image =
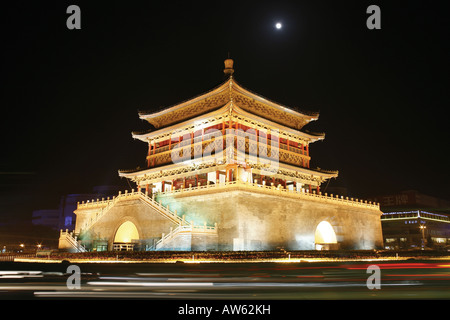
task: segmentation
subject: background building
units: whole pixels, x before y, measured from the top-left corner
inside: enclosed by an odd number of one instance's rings
[[[393,194],[374,197],[371,199],[380,203],[380,208],[383,213],[381,217],[384,244],[386,249],[447,249],[450,245],[450,201],[427,195],[422,194],[414,190],[408,190]]]
[[[57,230],[74,230],[75,227],[76,217],[74,212],[77,208],[77,203],[82,202],[95,201],[95,200],[104,198],[111,197],[119,192],[120,187],[116,186],[111,186],[105,185],[103,186],[95,186],[92,193],[76,194],[70,194],[62,196],[59,207],[59,216],[57,224]]]
[[[32,221],[33,225],[39,225],[51,228],[51,229],[58,230],[60,214],[60,210],[58,209],[39,209],[41,210],[37,210],[33,211],[32,216]]]

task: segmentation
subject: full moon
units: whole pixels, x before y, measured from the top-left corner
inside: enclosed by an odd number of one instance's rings
[[[276,28],[277,29],[281,29],[282,27],[282,25],[279,21],[278,24],[277,22],[275,26]]]

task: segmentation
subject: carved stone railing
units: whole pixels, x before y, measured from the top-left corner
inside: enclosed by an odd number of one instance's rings
[[[74,235],[73,232],[69,232],[68,230],[62,231],[64,230],[60,230],[60,235],[59,242],[64,241],[73,247],[71,248],[77,252],[85,252],[87,251],[85,247],[80,243],[78,242],[77,238],[78,237]]]
[[[183,218],[178,216],[176,210],[172,212],[168,206],[164,206],[153,197],[149,197],[148,194],[132,189],[131,193],[127,190],[123,193],[119,191],[119,195],[107,200],[99,200],[99,199],[86,202],[78,203],[77,209],[98,209],[97,213],[93,213],[89,219],[81,226],[80,233],[89,229],[102,217],[111,209],[114,207],[117,202],[126,201],[134,199],[139,199],[162,215],[178,225],[184,225],[188,223]]]
[[[208,183],[205,185],[200,185],[192,187],[173,190],[166,190],[168,191],[158,193],[158,197],[164,197],[170,195],[182,194],[193,193],[191,194],[216,190],[217,191],[222,191],[233,189],[240,189],[263,193],[270,195],[285,196],[283,197],[308,199],[322,202],[335,203],[340,203],[345,205],[361,207],[375,209],[379,210],[379,203],[369,201],[330,194],[320,192],[316,193],[314,189],[312,193],[305,190],[293,190],[285,188],[281,185],[276,186],[254,183],[244,182],[237,180],[239,181],[231,181],[213,184]]]
[[[155,250],[157,250],[164,246],[166,243],[174,238],[178,235],[182,233],[193,233],[200,234],[198,233],[212,235],[217,234],[217,225],[216,223],[214,227],[210,226],[205,225],[207,224],[202,225],[198,225],[190,224],[191,225],[186,225],[178,226],[177,228],[173,229],[171,228],[170,232],[167,234],[162,234],[162,238],[155,243]]]

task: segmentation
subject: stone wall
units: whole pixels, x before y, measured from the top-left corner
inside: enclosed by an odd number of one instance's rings
[[[157,250],[161,251],[217,251],[217,240],[218,240],[216,235],[196,233],[195,231],[191,233],[182,233],[175,236],[170,240],[164,243],[162,247]]]
[[[168,204],[172,208],[176,208],[178,213],[186,215],[186,220],[199,224],[206,222],[210,226],[217,222],[218,228],[218,250],[271,250],[281,247],[292,250],[315,250],[315,232],[318,224],[322,221],[328,221],[335,231],[339,247],[343,249],[373,249],[382,247],[381,210],[350,205],[336,201],[334,203],[305,199],[293,199],[286,197],[239,190],[222,192],[211,192],[197,195],[189,194],[172,194],[159,197],[164,204]]]
[[[118,202],[85,233],[80,234],[80,239],[82,239],[82,243],[88,247],[93,240],[108,240],[108,249],[112,251],[112,246],[117,229],[126,221],[131,221],[137,228],[142,246],[149,245],[153,245],[154,241],[161,239],[162,233],[169,233],[171,227],[176,229],[177,225],[140,200],[136,199],[130,199],[130,200]],[[77,218],[77,229],[79,225],[78,220],[80,218],[80,225],[93,214],[93,210],[82,210],[78,209],[76,212]],[[76,229],[77,234],[80,231]]]
[[[290,250],[312,250],[316,249],[315,234],[318,224],[325,220],[332,226],[338,243],[330,247],[337,248],[358,250],[382,248],[381,211],[375,206],[371,207],[356,203],[352,204],[342,201],[316,198],[312,196],[293,197],[274,192],[267,193],[236,188],[227,190],[209,189],[199,192],[190,192],[161,194],[157,197],[164,205],[177,212],[178,216],[185,216],[186,221],[199,225],[213,226],[217,223],[217,235],[195,233],[176,237],[164,246],[165,250],[274,250],[281,247]],[[79,234],[82,244],[89,248],[95,240],[103,240],[108,242],[108,249],[111,251],[117,229],[126,221],[131,221],[138,229],[140,250],[152,245],[161,238],[162,233],[168,234],[171,228],[175,229],[178,225],[141,200],[130,198],[118,202],[94,223],[87,232]],[[77,209],[77,234],[80,225],[89,220],[99,209]]]

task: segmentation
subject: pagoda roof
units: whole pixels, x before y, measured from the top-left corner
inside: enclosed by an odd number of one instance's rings
[[[190,175],[193,173],[191,171],[195,171],[195,160],[188,160],[187,162],[192,164],[192,166],[186,166],[186,163],[180,164],[174,164],[161,166],[150,168],[144,168],[138,167],[134,169],[123,169],[118,171],[120,177],[130,178],[134,178],[138,176],[142,176],[148,174],[162,172],[162,166],[166,172],[167,171],[173,169],[190,167],[194,170],[186,170],[185,175]],[[279,163],[279,170],[285,169],[313,176],[319,176],[325,179],[336,178],[339,172],[336,170],[326,170],[319,168],[313,168],[299,167],[284,163]]]
[[[275,122],[246,111],[230,102],[227,103],[227,104],[215,110],[199,116],[159,129],[156,130],[152,129],[140,132],[132,132],[133,138],[138,139],[145,142],[149,139],[159,139],[157,138],[167,139],[167,132],[175,131],[184,127],[190,127],[193,121],[195,123],[201,123],[201,118],[207,118],[231,112],[234,114],[238,114],[255,121],[259,123],[265,124],[272,128],[276,128],[288,134],[293,134],[303,138],[305,141],[313,142],[324,139],[325,135],[324,133],[317,133],[306,131],[308,130],[302,131],[294,129],[275,123]]]
[[[159,111],[140,111],[139,114],[140,119],[145,120],[158,129],[162,128],[185,121],[221,108],[230,102],[239,107],[247,112],[277,123],[287,127],[299,130],[311,121],[318,119],[319,113],[302,111],[296,108],[288,107],[268,99],[245,88],[237,82],[231,74],[227,80],[215,88],[205,93],[188,100]]]

